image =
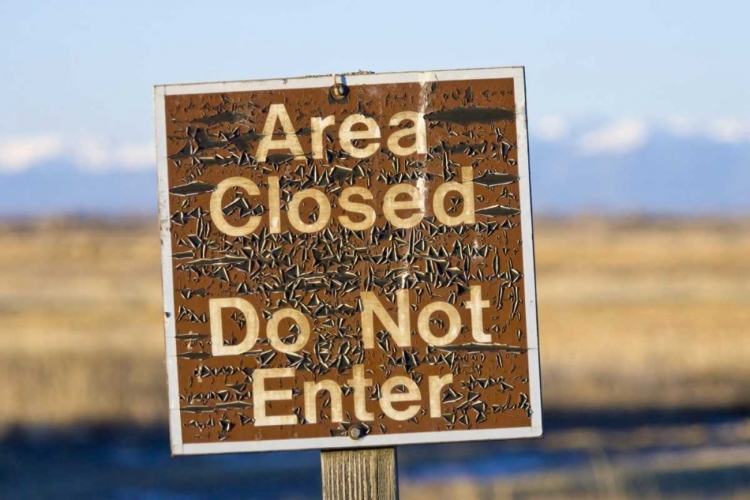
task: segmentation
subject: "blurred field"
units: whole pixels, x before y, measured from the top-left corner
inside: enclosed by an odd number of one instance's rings
[[[750,393],[745,386],[750,376],[750,220],[579,219],[569,220],[536,220],[538,294],[544,401],[548,409],[560,408],[749,407]],[[133,421],[146,424],[166,422],[166,403],[161,310],[159,240],[155,222],[140,220],[109,222],[89,220],[8,221],[0,225],[0,389],[0,424],[59,424],[83,422]]]
[[[718,220],[577,219],[536,221],[537,274],[543,387],[547,424],[545,440],[535,441],[399,448],[402,498],[683,498],[750,497],[750,390],[750,219]],[[246,484],[265,484],[270,498],[313,498],[319,495],[319,470],[315,454],[170,460],[168,456],[159,248],[155,221],[134,220],[111,222],[67,219],[0,222],[0,401],[0,428],[5,427],[0,455],[0,495],[16,498],[102,496],[129,498],[182,491],[211,498],[218,480],[243,492]],[[289,483],[289,476],[306,477],[304,484]],[[48,470],[45,481],[38,481],[38,469]]]

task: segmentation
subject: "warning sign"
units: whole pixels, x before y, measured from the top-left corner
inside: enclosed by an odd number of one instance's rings
[[[402,444],[541,436],[541,406],[537,335],[532,229],[523,68],[334,76],[263,81],[161,86],[155,88],[167,356],[172,447],[175,454],[390,446]]]

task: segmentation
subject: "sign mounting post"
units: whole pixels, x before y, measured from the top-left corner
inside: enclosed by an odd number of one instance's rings
[[[398,500],[397,468],[396,451],[394,447],[384,448],[325,451],[321,451],[322,486],[323,500],[348,500],[354,498],[377,500]]]
[[[367,450],[368,455],[322,454],[325,477],[336,477],[326,463],[377,464],[368,477],[382,478],[383,471],[395,471],[395,445],[534,437],[542,434],[532,225],[523,68],[487,69],[314,77],[292,79],[156,86],[155,97],[171,446],[174,455],[285,450]],[[391,486],[377,485],[378,498],[387,490],[396,495],[395,475]],[[326,487],[326,498],[339,498]]]

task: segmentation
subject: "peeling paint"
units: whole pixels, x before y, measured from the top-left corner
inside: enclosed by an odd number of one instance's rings
[[[373,435],[529,426],[531,418],[524,268],[522,229],[517,216],[521,213],[514,80],[501,80],[431,81],[373,86],[351,86],[345,100],[330,100],[328,87],[166,96],[165,102],[168,168],[169,215],[176,317],[176,351],[182,440],[185,444],[348,436],[355,427],[364,443]],[[298,342],[305,330],[289,320],[278,325],[278,340],[261,334],[251,350],[238,355],[212,356],[210,298],[240,297],[258,311],[258,329],[264,333],[279,311],[292,308],[309,319],[309,340]],[[385,207],[371,202],[377,221],[366,230],[344,228],[339,218],[346,213],[339,197],[346,188],[361,187],[379,201],[397,183],[416,186],[419,222],[410,227],[398,227],[384,218]],[[456,330],[448,311],[455,310],[461,325],[450,345],[431,345],[412,331],[410,347],[401,347],[378,321],[373,350],[364,347],[361,294],[373,292],[391,317],[397,317],[397,294],[406,289],[412,326],[422,325],[436,340]],[[469,167],[477,221],[451,226],[441,223],[429,199],[441,184],[462,181],[462,167]],[[261,163],[254,157],[270,105],[283,103],[290,113],[294,133],[305,155],[274,151]],[[397,130],[388,120],[400,111],[415,111],[424,117],[427,151],[399,157],[386,147],[388,136]],[[342,148],[338,125],[354,113],[376,121],[381,145],[374,154],[359,159]],[[258,395],[257,369],[291,370],[293,377],[270,380],[265,391],[288,392],[289,399],[264,399],[262,421],[284,415],[296,423],[263,425],[253,402]],[[221,311],[224,345],[235,346],[244,341],[248,318],[235,308]],[[488,305],[480,313],[485,333],[492,343],[475,343],[471,333],[470,287],[479,286]],[[212,219],[210,199],[218,195],[223,219],[237,228],[257,216],[260,224],[247,234],[232,236],[221,232]],[[331,379],[341,388],[341,399],[323,391],[315,398],[315,418],[302,388]],[[312,153],[317,131],[307,126],[313,117],[334,116],[336,125],[320,133],[322,159]],[[216,195],[218,184],[229,177],[244,177],[259,187],[254,197],[236,186]],[[442,209],[451,218],[461,215],[468,202],[454,192],[447,192]],[[319,190],[330,202],[329,210],[307,199],[293,206],[294,195],[305,190]],[[323,219],[327,223],[316,232],[304,233],[288,225],[290,206],[299,213],[300,224],[312,225]],[[270,204],[271,177],[278,180],[278,208]],[[443,303],[433,315],[419,316],[428,304]],[[373,139],[353,139],[353,147],[364,149]],[[451,382],[437,389],[428,382],[442,377]],[[424,411],[405,411],[417,391],[421,396],[412,403]],[[342,420],[331,416],[340,399]],[[281,353],[272,343],[295,347]],[[355,403],[360,390],[365,390],[364,403]],[[359,418],[365,410],[373,414],[373,420]],[[269,213],[278,210],[273,223]]]

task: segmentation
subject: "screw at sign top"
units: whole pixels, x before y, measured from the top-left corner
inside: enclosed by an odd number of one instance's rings
[[[341,100],[345,99],[348,94],[348,88],[345,84],[343,77],[333,74],[334,83],[329,92],[331,97],[335,100]]]

